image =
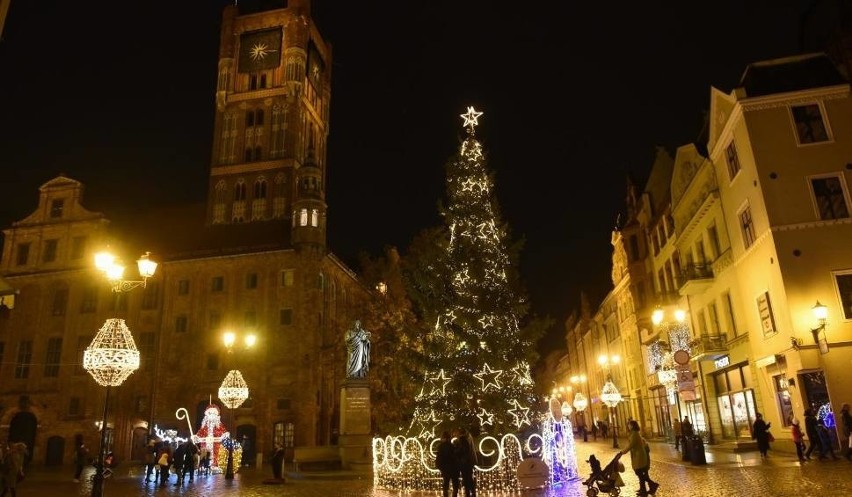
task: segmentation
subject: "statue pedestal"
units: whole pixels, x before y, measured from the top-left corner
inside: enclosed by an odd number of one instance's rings
[[[349,378],[342,384],[340,404],[341,408],[340,417],[340,426],[338,442],[343,469],[370,471],[372,467],[372,448],[370,388],[367,379],[359,379]]]

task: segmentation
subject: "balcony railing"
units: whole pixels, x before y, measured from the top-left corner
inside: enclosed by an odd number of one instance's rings
[[[696,338],[690,345],[693,357],[700,357],[706,355],[713,355],[726,353],[728,349],[727,344],[727,335],[723,333],[716,335],[711,335],[703,334]]]
[[[712,267],[710,264],[691,264],[682,269],[681,274],[681,280],[684,284],[691,280],[711,279],[714,277]]]
[[[681,270],[680,275],[680,285],[678,292],[682,295],[694,295],[702,292],[711,285],[714,277],[711,265],[707,264],[690,264]]]

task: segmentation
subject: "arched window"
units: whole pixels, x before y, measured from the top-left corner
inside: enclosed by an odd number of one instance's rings
[[[318,209],[312,209],[311,212],[311,226],[316,227],[318,226],[318,218],[319,216]]]
[[[267,183],[265,177],[261,177],[256,180],[254,187],[254,198],[257,199],[261,198],[265,199],[267,196]]]
[[[275,178],[274,182],[273,203],[273,209],[272,218],[283,218],[285,213],[285,177],[283,173],[279,173]]]
[[[247,147],[245,150],[245,156],[244,158],[245,162],[251,162],[252,160],[252,149],[251,147]]]
[[[243,179],[239,179],[235,185],[234,190],[234,201],[244,201],[246,198],[246,187],[245,183]]]
[[[306,208],[302,208],[299,213],[299,226],[307,226],[308,224],[308,211]]]
[[[263,109],[257,109],[255,112],[254,124],[257,126],[260,126],[264,124],[264,113]]]
[[[254,149],[253,161],[258,161],[262,159],[262,147],[258,145]]]
[[[224,180],[220,180],[216,185],[215,190],[215,199],[213,211],[213,223],[216,224],[225,222],[225,214],[227,194],[227,186]]]
[[[254,185],[254,194],[252,202],[252,220],[260,220],[266,218],[267,200],[266,202],[267,190],[267,183],[264,177],[260,176],[256,181]]]

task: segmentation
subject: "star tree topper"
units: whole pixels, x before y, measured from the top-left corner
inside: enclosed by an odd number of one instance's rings
[[[473,106],[469,106],[465,114],[460,115],[464,121],[463,127],[467,128],[469,134],[474,134],[475,128],[478,124],[478,119],[483,113],[475,110]]]

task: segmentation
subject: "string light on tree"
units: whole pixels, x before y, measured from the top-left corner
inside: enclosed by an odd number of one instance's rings
[[[477,437],[477,448],[487,463],[474,469],[481,491],[512,492],[520,490],[516,471],[520,462],[526,457],[541,457],[542,435],[533,432],[532,408],[536,403],[528,358],[534,341],[518,324],[526,311],[513,254],[508,249],[508,231],[500,218],[492,176],[486,166],[486,155],[475,134],[482,113],[470,106],[461,117],[466,134],[456,154],[446,165],[446,201],[441,213],[446,222],[446,251],[441,259],[448,290],[434,302],[435,327],[423,338],[430,371],[424,378],[424,386],[415,398],[414,416],[406,434],[373,439],[375,487],[403,491],[441,490],[439,474],[433,463],[436,440],[425,438],[432,435],[433,414],[439,422],[434,428],[434,433],[461,427],[471,429]],[[450,381],[440,389],[436,388],[442,370]],[[528,431],[519,439],[522,427]],[[545,443],[556,443],[554,438]]]

